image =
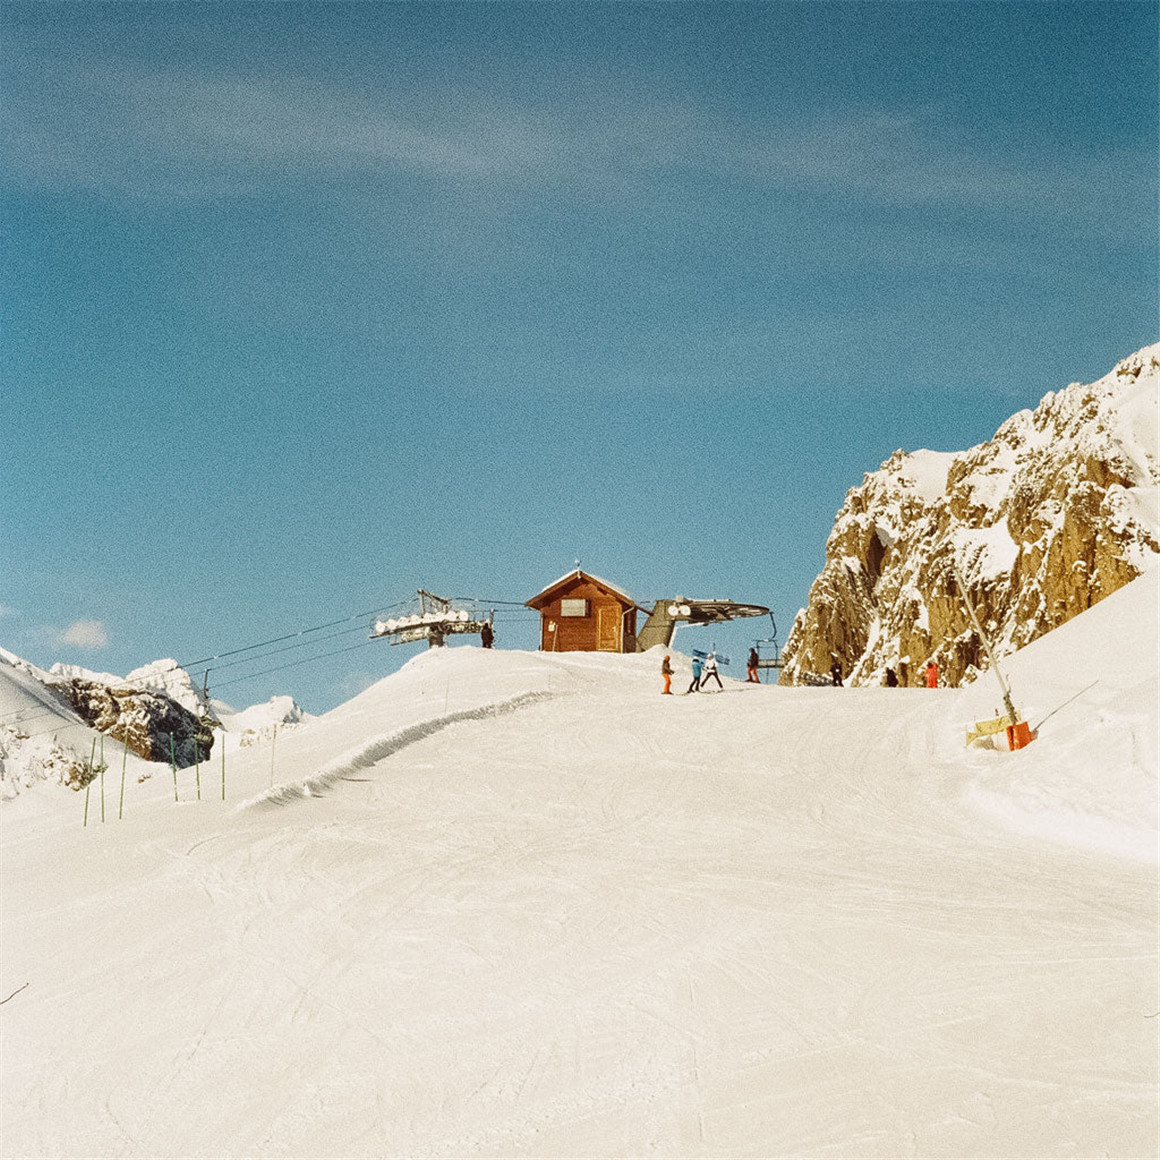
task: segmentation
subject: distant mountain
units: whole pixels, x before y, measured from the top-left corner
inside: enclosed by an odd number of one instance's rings
[[[1008,654],[1064,623],[1160,562],[1160,467],[1157,444],[1157,404],[1160,391],[1160,343],[1133,354],[1094,384],[1073,384],[1006,420],[991,440],[964,452],[898,451],[848,493],[827,543],[826,561],[792,627],[783,655],[782,684],[800,684],[829,673],[835,658],[849,684],[882,684],[890,667],[904,684],[919,685],[928,659],[937,660],[944,683],[960,684],[988,666],[983,649],[951,576],[956,566],[981,622],[1000,655]]]
[[[277,695],[270,698],[268,702],[257,704],[237,712],[224,702],[214,700],[212,704],[215,715],[228,735],[237,740],[237,745],[242,747],[269,740],[278,729],[300,724],[312,718],[310,714],[305,713],[290,695]]]

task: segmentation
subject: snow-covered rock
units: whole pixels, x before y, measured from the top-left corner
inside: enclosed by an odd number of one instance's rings
[[[1157,433],[1160,343],[1135,353],[1094,384],[1073,384],[1006,420],[991,440],[961,453],[897,452],[848,493],[828,541],[826,562],[793,626],[785,650],[782,684],[804,684],[812,673],[828,673],[835,658],[854,684],[881,684],[892,667],[903,684],[919,685],[927,660],[937,660],[944,680],[955,685],[988,665],[984,649],[952,577],[955,567],[998,655],[1006,655],[1074,617],[1160,561],[1160,468]]]
[[[73,677],[53,684],[63,693],[80,716],[92,727],[117,740],[125,742],[131,751],[152,762],[174,761],[181,768],[206,760],[214,743],[212,721],[198,716],[176,700],[163,692],[128,684],[114,685]]]
[[[161,694],[174,701],[199,718],[214,716],[209,700],[201,689],[195,687],[189,674],[172,658],[158,660],[133,670],[124,677],[87,670],[79,666],[55,663],[48,672],[48,679],[79,680],[110,686],[143,690]]]
[[[50,782],[73,789],[79,789],[92,780],[97,768],[51,737],[30,735],[17,726],[0,726],[0,801],[8,801],[40,782]]]

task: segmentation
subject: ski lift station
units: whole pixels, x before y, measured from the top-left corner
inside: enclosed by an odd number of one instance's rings
[[[619,586],[583,571],[578,567],[526,601],[526,606],[541,612],[541,649],[547,651],[595,651],[629,653],[646,651],[657,645],[670,647],[678,624],[704,625],[722,623],[735,619],[769,615],[769,609],[763,606],[723,600],[690,600],[680,596],[656,601],[651,609],[639,605]],[[647,615],[638,635],[636,624],[638,610]]]
[[[576,567],[524,603],[540,613],[540,650],[552,652],[594,651],[631,654],[646,651],[655,646],[671,647],[678,624],[685,623],[695,626],[725,623],[735,619],[770,615],[767,607],[724,600],[692,600],[679,596],[656,601],[651,609],[638,604],[623,588]],[[481,613],[478,607],[457,607],[454,601],[420,589],[418,593],[418,611],[375,621],[370,637],[385,638],[394,645],[426,640],[429,647],[441,647],[449,635],[478,634],[487,646],[491,640],[493,613]],[[647,617],[637,632],[637,612]]]

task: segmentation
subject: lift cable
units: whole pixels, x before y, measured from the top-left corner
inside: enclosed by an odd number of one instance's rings
[[[213,666],[212,671],[253,663],[298,648],[318,644],[361,630],[363,626],[356,626],[307,641],[298,641],[298,638],[380,614],[413,602],[414,597],[353,614],[265,641],[178,664],[177,668],[189,676],[189,671],[209,662],[234,657],[288,641],[298,643]],[[354,651],[374,642],[364,641],[357,645],[303,658],[213,685],[216,690],[299,665]],[[502,619],[525,619],[518,612],[526,607],[523,601],[485,600],[476,597],[456,596],[452,600],[465,601],[497,609]],[[18,727],[44,717],[58,715],[61,710],[46,707],[29,714],[24,708],[0,713],[0,726]],[[62,721],[45,730],[39,730],[27,736],[34,737],[53,732],[73,724],[85,725],[84,721],[72,722]],[[163,686],[169,684],[172,678],[178,678],[177,671],[157,673],[155,679]],[[534,620],[539,615],[529,608],[526,619]],[[140,691],[150,691],[145,684]],[[61,709],[71,711],[63,703]]]
[[[276,644],[328,628],[347,623],[352,620],[365,618],[404,605],[410,601],[403,600],[386,606],[381,605],[369,610],[353,614],[333,621],[244,647],[197,659],[191,662],[183,663],[177,666],[186,670],[216,660]]]
[[[355,651],[369,646],[376,642],[368,640],[353,646],[291,661],[287,663],[244,676],[235,678],[214,687],[220,689],[248,681],[272,673],[277,672],[303,664]]]

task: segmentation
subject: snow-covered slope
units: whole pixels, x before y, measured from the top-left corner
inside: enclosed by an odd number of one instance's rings
[[[131,786],[123,821],[82,828],[80,808],[34,810],[44,786],[6,805],[3,823],[0,1104],[4,1156],[1143,1156],[1156,1154],[1156,575],[1151,574],[1019,653],[1010,663],[1017,702],[1043,728],[1031,748],[1012,754],[965,749],[965,724],[990,710],[988,676],[966,690],[760,688],[727,680],[725,692],[662,698],[658,657],[530,654],[462,648],[428,652],[348,704],[262,744],[227,753],[225,803],[216,768],[181,772],[178,804],[162,778]]]
[[[973,678],[988,662],[960,595],[949,586],[956,566],[999,656],[1013,651],[1096,603],[1160,560],[1160,453],[1157,428],[1160,399],[1160,343],[1127,358],[1095,384],[1074,384],[1007,420],[990,441],[962,453],[898,452],[849,493],[828,540],[826,563],[792,629],[785,651],[784,683],[798,683],[813,673],[828,673],[835,657],[853,683],[880,684],[891,667],[905,684],[922,684],[922,667],[933,657],[951,684]]]

